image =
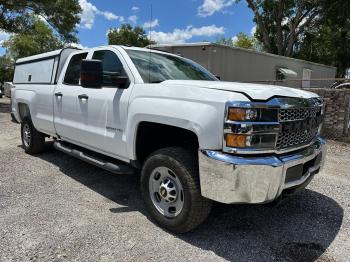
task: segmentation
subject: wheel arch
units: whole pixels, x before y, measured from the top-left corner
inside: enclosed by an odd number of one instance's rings
[[[22,121],[24,117],[29,116],[31,117],[34,122],[33,115],[32,105],[35,103],[35,99],[36,95],[34,91],[29,90],[21,89],[21,86],[20,86],[16,88],[14,92],[16,112],[20,122]]]
[[[18,113],[19,119],[21,123],[25,117],[29,117],[31,116],[30,111],[29,105],[25,103],[21,102],[19,102],[18,104],[17,102]]]
[[[199,147],[199,139],[195,131],[190,129],[173,125],[166,124],[149,121],[142,121],[138,123],[137,128],[135,133],[134,146],[134,158],[137,164],[140,164],[144,162],[148,155],[157,150],[165,147],[176,146],[181,146],[196,149],[196,151]]]

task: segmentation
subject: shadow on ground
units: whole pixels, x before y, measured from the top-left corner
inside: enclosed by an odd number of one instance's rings
[[[333,199],[311,190],[306,189],[288,200],[278,207],[271,208],[264,206],[243,205],[239,206],[231,205],[215,204],[211,214],[205,223],[193,231],[177,237],[190,244],[202,249],[211,251],[222,258],[233,261],[314,261],[322,255],[335,238],[341,226],[343,217],[343,209]],[[116,203],[123,206],[109,209],[114,213],[138,211],[146,215],[139,188],[139,175],[113,175],[52,149],[40,155],[40,158],[59,167],[61,172]],[[323,255],[322,260],[333,260]]]
[[[4,100],[4,98],[0,98],[0,113],[10,113],[11,109],[10,105],[8,101]]]

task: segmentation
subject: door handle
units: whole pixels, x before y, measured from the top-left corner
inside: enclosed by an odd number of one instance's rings
[[[54,94],[56,95],[54,96],[58,97],[62,97],[64,95],[60,92],[58,92]]]
[[[77,98],[82,99],[86,99],[87,100],[89,98],[88,95],[84,94],[82,94],[77,96],[79,97]]]

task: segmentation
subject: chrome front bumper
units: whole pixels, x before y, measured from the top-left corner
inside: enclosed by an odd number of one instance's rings
[[[203,150],[199,150],[199,163],[201,192],[204,197],[223,203],[266,203],[274,201],[281,195],[284,190],[305,186],[312,178],[317,173],[321,170],[324,164],[326,149],[325,141],[319,137],[314,144],[300,151],[281,156],[263,156],[259,157],[245,156],[236,156],[218,151]],[[296,175],[299,171],[300,175]]]

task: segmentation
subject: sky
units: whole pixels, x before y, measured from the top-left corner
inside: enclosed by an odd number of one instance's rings
[[[148,35],[150,30],[150,25],[152,25],[152,39],[159,43],[168,44],[205,41],[215,41],[222,37],[235,39],[235,36],[240,32],[244,32],[250,35],[254,32],[255,28],[252,11],[247,7],[246,1],[242,0],[237,5],[236,0],[98,0],[79,0],[81,6],[83,10],[80,23],[77,27],[81,47],[93,47],[107,44],[107,33],[110,28],[117,28],[124,23],[128,23],[144,27]],[[0,31],[0,43],[8,37],[8,34]],[[4,49],[0,47],[0,54],[4,54]],[[152,21],[151,20],[151,5],[153,10]]]

